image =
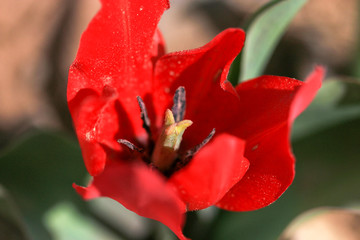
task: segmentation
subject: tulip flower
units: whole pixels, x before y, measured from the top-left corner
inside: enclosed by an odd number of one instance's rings
[[[144,1],[140,0],[102,0],[102,7],[83,34],[76,58],[70,68],[67,93],[68,103],[87,170],[93,178],[87,187],[73,186],[84,199],[103,197],[112,198],[130,210],[142,216],[157,220],[168,226],[181,239],[185,239],[182,230],[186,211],[200,210],[215,205],[222,209],[234,211],[247,211],[262,208],[274,202],[290,185],[294,177],[294,159],[289,141],[290,129],[295,118],[310,104],[321,84],[324,72],[320,66],[303,82],[288,77],[262,76],[242,83],[234,88],[226,79],[232,61],[242,49],[246,34],[240,29],[229,29],[224,31],[203,47],[192,50],[165,54],[164,42],[157,25],[162,13],[170,6],[167,0]]]

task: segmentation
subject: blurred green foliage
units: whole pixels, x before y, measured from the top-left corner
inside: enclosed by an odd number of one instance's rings
[[[80,150],[75,139],[60,133],[41,131],[33,131],[17,141],[14,145],[3,151],[0,157],[1,166],[0,171],[0,182],[11,194],[20,210],[27,225],[27,229],[33,238],[39,240],[46,240],[50,239],[50,234],[44,227],[42,221],[44,213],[59,201],[68,200],[74,202],[81,201],[71,186],[74,181],[79,182],[84,178],[86,172],[82,161]]]
[[[105,228],[97,223],[95,220],[90,218],[78,211],[74,205],[68,202],[61,202],[54,207],[46,213],[44,220],[46,225],[53,234],[56,240],[69,240],[73,239],[75,240],[79,239],[80,240],[84,239],[89,240],[120,240],[117,236],[110,232]]]
[[[284,1],[274,0],[276,1],[271,1],[256,13],[252,19],[248,27],[246,27],[247,31],[246,43],[242,52],[241,59],[240,75],[238,81],[242,81],[254,78],[260,76],[266,66],[280,39],[284,33],[287,27],[295,15],[307,1],[305,0],[290,0]]]

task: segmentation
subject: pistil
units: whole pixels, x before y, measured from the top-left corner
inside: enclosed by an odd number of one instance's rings
[[[161,171],[165,171],[169,169],[172,165],[178,156],[177,152],[180,146],[182,139],[183,134],[188,127],[192,125],[192,120],[183,120],[179,122],[175,122],[174,116],[171,110],[167,109],[165,113],[164,125],[162,129],[159,137],[156,142],[154,151],[151,158],[151,162]]]

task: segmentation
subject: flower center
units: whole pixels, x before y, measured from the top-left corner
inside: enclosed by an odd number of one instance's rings
[[[180,146],[182,139],[183,134],[186,129],[187,128],[192,125],[192,121],[188,120],[183,120],[179,122],[175,122],[174,115],[173,117],[173,112],[167,109],[165,115],[164,125],[162,129],[159,137],[156,142],[154,151],[151,158],[152,163],[161,171],[165,171],[169,169],[173,163],[177,156],[177,152]]]
[[[198,145],[184,153],[179,153],[179,150],[183,135],[186,129],[191,126],[193,122],[190,120],[184,120],[186,105],[186,93],[184,87],[179,87],[176,91],[173,100],[173,105],[171,110],[168,109],[165,111],[164,124],[161,129],[159,136],[155,142],[151,140],[150,120],[149,120],[146,107],[142,99],[138,96],[137,98],[141,113],[141,118],[143,121],[143,127],[147,132],[149,136],[149,143],[147,149],[135,146],[133,143],[123,139],[118,140],[119,143],[127,147],[132,151],[139,152],[142,156],[143,160],[151,166],[156,168],[166,176],[169,176],[176,171],[187,165],[192,158],[203,146],[209,142],[215,133],[215,129],[213,129],[209,135]]]

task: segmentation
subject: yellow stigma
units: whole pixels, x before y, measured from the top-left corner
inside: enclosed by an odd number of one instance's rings
[[[164,125],[165,127],[175,124],[175,120],[173,114],[171,110],[167,109],[165,113]]]
[[[164,125],[161,133],[155,145],[155,148],[151,158],[153,164],[161,171],[165,171],[170,168],[174,161],[176,157],[177,151],[179,149],[182,139],[183,134],[188,127],[192,125],[193,122],[190,120],[183,120],[176,123],[173,114],[171,110],[167,109],[165,113]]]

